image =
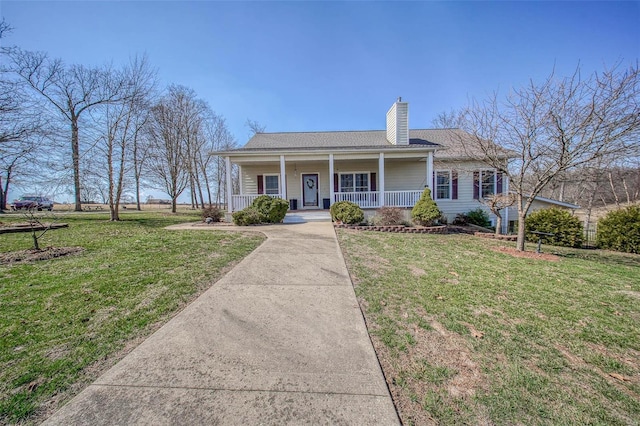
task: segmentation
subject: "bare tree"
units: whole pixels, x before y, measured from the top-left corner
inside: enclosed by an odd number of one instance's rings
[[[571,77],[557,79],[553,72],[541,85],[531,81],[527,86],[514,90],[501,102],[496,95],[482,102],[474,101],[464,110],[462,126],[473,137],[461,141],[470,156],[502,172],[509,178],[510,188],[515,194],[518,211],[518,229],[517,250],[524,250],[524,235],[525,217],[535,197],[556,177],[579,166],[586,165],[608,156],[619,155],[631,149],[637,142],[640,129],[640,90],[638,66],[633,66],[626,69],[617,66],[612,69],[583,78],[578,67]],[[512,160],[507,164],[504,153],[505,148],[511,153]]]
[[[144,116],[148,98],[154,86],[155,74],[150,68],[145,57],[140,58],[136,57],[131,60],[128,66],[124,69],[122,79],[127,80],[126,91],[121,102],[106,104],[103,108],[103,118],[105,122],[106,131],[101,137],[102,142],[101,147],[103,151],[107,171],[106,180],[108,187],[107,196],[110,212],[110,220],[115,221],[120,220],[119,213],[120,202],[125,184],[125,180],[130,174],[130,170],[135,166],[130,160],[131,147],[141,131],[144,120],[139,119],[138,116]]]
[[[195,96],[193,91],[183,86],[170,86],[167,92],[151,110],[150,118],[147,126],[151,149],[147,165],[150,178],[170,196],[172,201],[172,212],[176,213],[177,205],[177,199],[190,183],[189,161],[187,149],[187,142],[189,129],[188,125],[191,103]]]
[[[260,124],[258,121],[247,118],[245,125],[249,130],[250,131],[249,136],[250,137],[251,137],[257,133],[264,133],[266,129],[266,126]]]
[[[14,49],[8,54],[12,61],[11,70],[27,83],[30,88],[47,100],[67,123],[70,127],[71,133],[70,138],[71,154],[74,178],[75,206],[75,211],[81,211],[80,145],[79,141],[80,119],[85,112],[97,106],[121,101],[125,99],[127,81],[118,77],[118,73],[114,73],[110,67],[88,68],[81,65],[66,66],[60,59],[50,59],[45,53],[25,51],[18,49]]]
[[[491,195],[480,199],[480,202],[489,208],[492,213],[496,216],[495,233],[497,235],[501,234],[502,230],[502,211],[507,208],[515,204],[516,198],[513,194],[493,194]]]

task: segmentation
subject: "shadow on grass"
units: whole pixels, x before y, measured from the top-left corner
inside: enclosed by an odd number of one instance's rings
[[[565,258],[585,260],[599,264],[617,266],[622,265],[632,267],[640,267],[640,255],[625,253],[613,252],[601,250],[594,250],[580,249],[582,250],[577,250],[558,252],[553,253],[559,256]]]

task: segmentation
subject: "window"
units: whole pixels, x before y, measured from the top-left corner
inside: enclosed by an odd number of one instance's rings
[[[357,173],[359,174],[355,174],[355,181],[356,183],[355,188],[356,192],[367,192],[369,189],[369,175],[365,173]]]
[[[451,171],[436,171],[436,199],[451,199]]]
[[[369,192],[369,173],[341,173],[340,176],[340,192]]]
[[[280,193],[279,188],[279,176],[277,175],[265,175],[264,177],[265,189],[265,194],[274,195],[276,195]]]
[[[352,174],[341,174],[340,177],[340,192],[354,192],[354,175]]]
[[[491,195],[495,193],[495,171],[481,171],[481,197],[484,198]]]
[[[493,170],[484,170],[482,171],[477,171],[473,172],[474,195],[474,199],[485,198],[494,194],[501,194],[503,191],[503,179],[504,181],[503,173]]]

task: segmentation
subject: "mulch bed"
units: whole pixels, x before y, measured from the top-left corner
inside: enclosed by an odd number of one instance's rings
[[[25,263],[52,259],[75,254],[83,251],[84,247],[46,247],[46,248],[39,250],[32,249],[0,253],[0,265],[16,263],[21,262]]]

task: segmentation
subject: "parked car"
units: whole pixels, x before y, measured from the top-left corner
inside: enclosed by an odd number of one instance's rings
[[[53,208],[53,201],[52,201],[46,197],[40,196],[23,196],[16,200],[11,204],[12,210],[31,209],[37,209],[38,211],[45,210],[51,211]]]

